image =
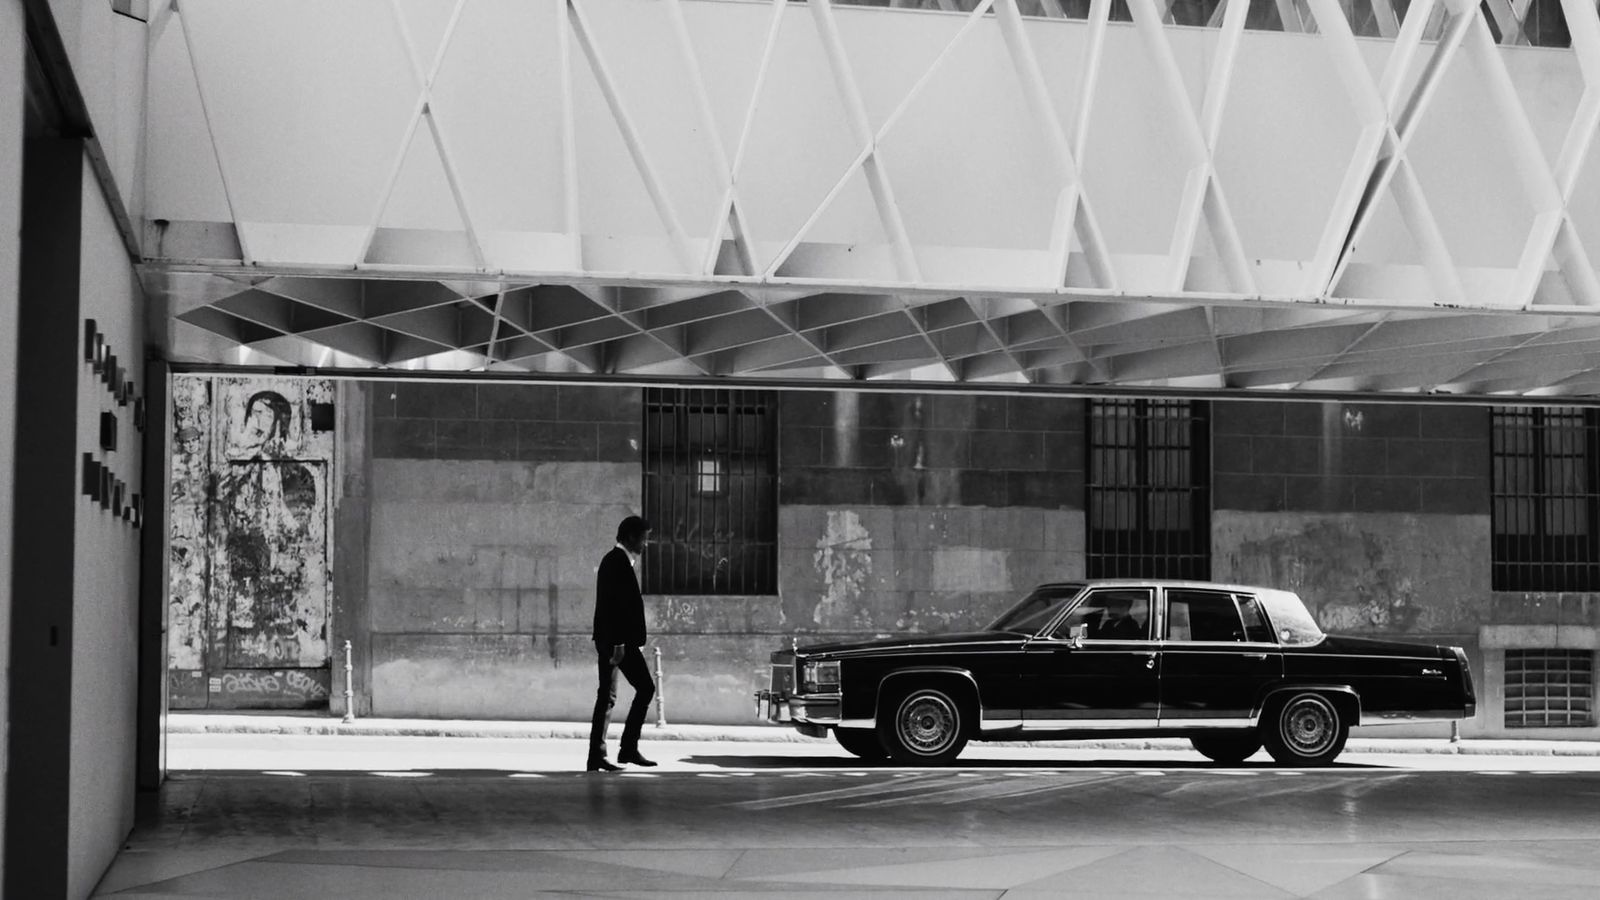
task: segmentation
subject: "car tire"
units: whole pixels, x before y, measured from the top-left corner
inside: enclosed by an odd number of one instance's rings
[[[887,754],[884,750],[876,731],[864,728],[849,728],[835,727],[833,736],[844,750],[861,759],[871,761],[881,761],[887,758]]]
[[[1261,724],[1261,741],[1275,761],[1284,765],[1321,766],[1329,764],[1343,751],[1351,724],[1331,697],[1317,692],[1306,692],[1293,695],[1272,705]]]
[[[970,715],[968,706],[955,694],[942,688],[916,688],[887,694],[880,710],[878,734],[889,758],[898,763],[912,765],[943,765],[955,760],[967,743]]]
[[[1262,749],[1262,739],[1257,731],[1237,734],[1222,734],[1199,736],[1191,738],[1191,743],[1196,751],[1214,762],[1225,765],[1238,765]]]

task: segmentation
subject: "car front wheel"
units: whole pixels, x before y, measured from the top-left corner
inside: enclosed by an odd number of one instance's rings
[[[879,725],[879,735],[890,758],[902,764],[946,764],[957,757],[967,742],[967,715],[961,702],[951,694],[939,688],[922,688],[897,693],[887,699]]]
[[[1258,733],[1251,732],[1240,734],[1223,734],[1199,736],[1190,739],[1195,750],[1214,762],[1226,765],[1238,765],[1261,749],[1262,741]]]
[[[1270,755],[1280,764],[1318,766],[1330,764],[1342,751],[1347,739],[1350,725],[1333,701],[1326,695],[1309,692],[1295,695],[1276,705],[1272,713],[1262,722],[1261,737]]]
[[[876,761],[883,760],[887,756],[876,732],[870,729],[860,728],[834,728],[834,737],[843,749],[855,756],[865,760]]]

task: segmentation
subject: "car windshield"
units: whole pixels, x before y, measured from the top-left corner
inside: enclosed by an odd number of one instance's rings
[[[1055,617],[1058,612],[1082,591],[1083,584],[1061,584],[1037,589],[988,625],[984,630],[1028,634],[1034,634]]]
[[[1297,595],[1287,591],[1263,590],[1257,595],[1273,625],[1280,643],[1292,646],[1302,646],[1316,644],[1324,638],[1324,634],[1314,618]]]

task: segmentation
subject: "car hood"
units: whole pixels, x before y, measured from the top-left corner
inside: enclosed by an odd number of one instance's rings
[[[1325,635],[1324,641],[1302,648],[1316,652],[1333,652],[1342,654],[1380,656],[1437,658],[1443,650],[1438,645],[1361,637],[1337,635]]]
[[[802,656],[811,657],[822,655],[852,655],[857,653],[925,647],[948,647],[952,645],[1001,642],[1019,642],[1025,639],[1023,635],[1005,632],[982,631],[954,633],[913,635],[863,641],[829,643],[800,647],[797,652]]]

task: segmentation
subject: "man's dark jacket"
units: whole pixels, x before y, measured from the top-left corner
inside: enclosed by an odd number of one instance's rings
[[[619,547],[615,547],[602,558],[598,572],[593,637],[598,646],[611,646],[619,644],[640,647],[647,642],[642,598],[636,576],[626,551]]]

